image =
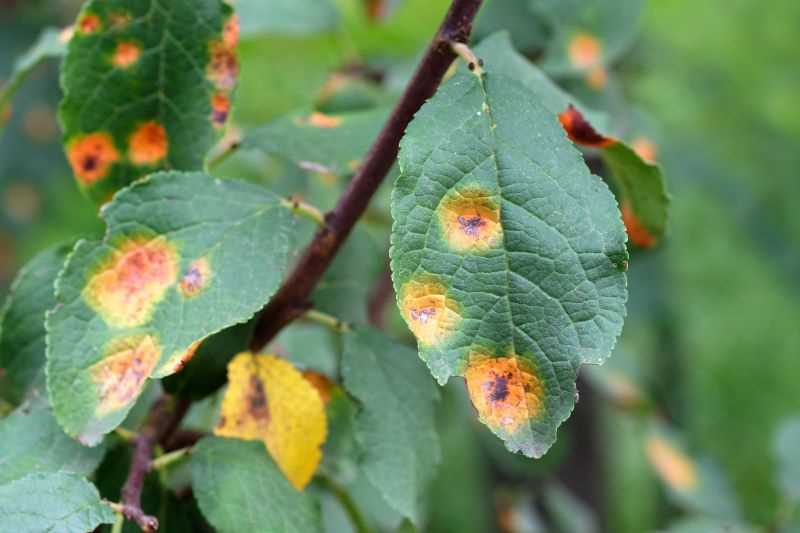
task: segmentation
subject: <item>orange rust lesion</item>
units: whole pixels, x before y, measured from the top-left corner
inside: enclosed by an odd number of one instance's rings
[[[163,237],[151,238],[136,237],[124,239],[116,248],[94,271],[82,293],[84,299],[109,325],[117,327],[135,327],[145,323],[155,306],[164,296],[167,290],[176,281],[178,266],[178,255],[174,246]]]
[[[100,29],[102,24],[100,19],[97,14],[91,13],[84,13],[79,19],[77,23],[77,27],[79,32],[83,34],[90,34],[96,32]]]
[[[648,438],[646,444],[646,456],[660,478],[673,489],[679,491],[692,491],[697,488],[698,484],[697,470],[694,462],[672,444],[663,438],[653,435]]]
[[[602,60],[602,46],[599,40],[592,34],[585,32],[578,32],[570,39],[567,51],[570,64],[577,69],[586,70],[593,68],[600,64]]]
[[[132,20],[131,14],[125,11],[121,10],[116,10],[109,13],[107,18],[110,26],[115,29],[121,29],[127,26]]]
[[[229,49],[233,49],[238,45],[240,34],[240,27],[238,15],[232,14],[225,22],[223,28],[223,42]]]
[[[202,343],[202,340],[192,343],[186,350],[177,352],[170,356],[159,372],[159,375],[169,375],[181,371],[185,366],[194,356]]]
[[[211,102],[211,119],[212,125],[216,128],[220,128],[224,126],[230,113],[231,105],[230,98],[223,92],[216,92],[212,95]]]
[[[324,374],[310,370],[306,370],[302,372],[303,378],[311,384],[317,391],[325,404],[329,403],[333,386],[333,381]]]
[[[470,187],[456,192],[444,199],[438,210],[438,216],[444,239],[455,250],[461,252],[476,250],[486,250],[496,245],[501,241],[503,233],[500,217],[500,204],[491,194],[477,187]]]
[[[529,421],[538,417],[544,411],[544,388],[532,364],[513,353],[503,357],[493,357],[480,353],[474,353],[469,356],[468,365],[464,375],[470,398],[482,421],[491,428],[513,434]]]
[[[595,148],[603,148],[611,146],[618,142],[616,139],[602,135],[594,129],[594,128],[574,106],[570,104],[565,111],[558,115],[561,124],[570,139],[577,144],[588,147]]]
[[[441,344],[454,332],[461,318],[458,306],[454,300],[447,296],[447,290],[444,285],[431,279],[422,278],[409,280],[401,289],[400,304],[402,314],[409,327],[422,346],[435,346]]]
[[[623,222],[630,241],[634,245],[641,248],[653,248],[657,243],[657,239],[644,225],[639,219],[629,201],[623,200],[621,206],[621,213]]]
[[[342,123],[342,118],[337,116],[328,115],[320,112],[312,112],[308,117],[299,117],[295,119],[295,123],[299,125],[317,127],[315,128],[331,129],[339,127]]]
[[[108,174],[112,165],[119,160],[119,154],[110,135],[104,132],[95,132],[71,138],[67,143],[67,158],[77,180],[83,185],[89,185],[105,178]]]
[[[156,121],[148,121],[139,125],[129,138],[129,157],[132,162],[137,165],[152,165],[156,164],[165,158],[168,152],[169,144],[167,133],[164,127]]]
[[[210,57],[207,69],[207,77],[218,90],[229,91],[234,88],[238,74],[238,63],[234,49],[223,40],[211,42],[209,49],[209,53]]]
[[[182,277],[179,284],[179,290],[182,295],[187,298],[195,297],[207,287],[210,281],[212,274],[210,263],[205,256],[196,260],[191,263]]]
[[[125,69],[137,62],[141,54],[141,47],[136,43],[128,41],[123,41],[118,43],[112,57],[112,64],[117,67]]]
[[[89,369],[90,378],[97,388],[97,398],[96,413],[98,417],[125,407],[133,401],[139,394],[146,380],[151,374],[161,354],[161,349],[156,338],[152,335],[134,335],[113,340],[107,347],[104,358]]]
[[[646,137],[638,137],[631,142],[631,147],[634,151],[641,159],[650,164],[655,164],[658,156],[658,148],[654,141]]]

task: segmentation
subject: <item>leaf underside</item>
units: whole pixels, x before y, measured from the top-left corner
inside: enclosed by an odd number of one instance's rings
[[[624,271],[627,265],[626,239],[617,204],[605,184],[588,171],[579,152],[569,143],[555,117],[514,80],[492,73],[490,64],[482,79],[468,73],[453,77],[417,114],[403,139],[399,161],[401,170],[392,201],[393,226],[391,256],[392,275],[401,313],[417,337],[420,354],[441,384],[452,375],[463,375],[481,420],[506,442],[508,449],[539,457],[554,443],[556,427],[568,417],[574,405],[576,373],[581,363],[601,363],[609,354],[622,327],[627,293]]]

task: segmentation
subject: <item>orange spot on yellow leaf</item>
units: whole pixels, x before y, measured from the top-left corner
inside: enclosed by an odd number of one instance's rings
[[[238,16],[234,14],[226,20],[223,29],[223,41],[228,48],[233,49],[237,46],[239,40],[240,28]]]
[[[544,407],[544,390],[532,364],[512,354],[505,357],[492,357],[482,354],[472,354],[465,374],[465,378],[470,398],[477,411],[482,422],[493,429],[514,433],[525,424],[540,415]]]
[[[86,34],[90,34],[95,32],[100,29],[101,25],[100,18],[96,15],[92,13],[84,13],[80,18],[77,24],[78,29],[81,33]]]
[[[96,132],[74,138],[67,143],[67,158],[78,181],[84,185],[89,185],[107,176],[111,166],[119,159],[119,154],[110,135],[102,132]]]
[[[653,164],[656,162],[658,154],[658,149],[655,143],[651,139],[644,137],[638,137],[632,142],[631,146],[635,153],[643,160],[648,163]]]
[[[212,111],[211,120],[213,125],[218,128],[224,125],[230,112],[231,103],[229,98],[225,93],[217,92],[212,96],[211,103]]]
[[[309,370],[307,370],[302,372],[303,377],[312,384],[319,394],[325,404],[329,403],[331,396],[331,390],[333,386],[333,382],[325,375],[321,373]]]
[[[321,459],[321,447],[325,439],[327,428],[323,401],[317,390],[298,370],[285,360],[271,355],[255,355],[245,352],[236,356],[228,365],[229,386],[223,399],[220,422],[215,431],[216,435],[251,440],[262,440],[278,466],[295,488],[301,490],[309,482]]]
[[[297,123],[301,125],[308,125],[313,127],[330,129],[331,128],[336,128],[340,126],[342,122],[342,118],[340,117],[333,116],[318,112],[313,112],[307,117],[298,119]]]
[[[468,188],[455,193],[443,201],[438,211],[439,218],[445,240],[455,250],[461,252],[473,250],[485,250],[497,244],[501,239],[503,234],[500,219],[500,212],[499,203],[484,191],[478,188]]]
[[[446,340],[448,336],[454,332],[461,317],[456,302],[447,296],[445,286],[435,281],[429,280],[416,280],[412,279],[401,288],[400,307],[404,318],[412,331],[423,346],[435,346]]]
[[[191,262],[186,272],[181,279],[179,287],[181,293],[188,298],[196,296],[204,289],[206,288],[210,280],[212,274],[210,265],[208,259],[204,257]]]
[[[570,139],[577,144],[589,147],[598,148],[608,147],[616,143],[616,139],[604,136],[597,132],[593,127],[574,106],[570,105],[565,111],[559,114],[559,120]]]
[[[161,350],[155,337],[151,335],[134,335],[112,341],[106,350],[106,354],[103,359],[90,368],[91,381],[97,386],[97,396],[96,415],[101,416],[120,409],[126,406],[136,398],[140,392],[146,379],[150,376],[161,354]]]
[[[657,239],[653,236],[641,222],[635,213],[629,202],[623,201],[621,207],[621,212],[623,221],[630,240],[634,245],[643,248],[651,248],[657,243]]]
[[[597,65],[600,63],[602,54],[602,47],[598,39],[589,33],[581,32],[573,36],[568,45],[568,55],[570,63],[576,68],[581,69],[588,69]]]
[[[122,42],[118,43],[112,58],[112,62],[116,67],[123,68],[127,68],[133,64],[138,60],[141,53],[141,49],[140,46],[132,42]]]
[[[173,246],[162,237],[153,239],[139,238],[130,238],[122,242],[94,272],[83,291],[84,300],[110,325],[120,327],[133,327],[145,323],[153,308],[163,297],[166,291],[175,281],[177,274],[177,254]]]
[[[682,491],[693,491],[697,486],[698,481],[695,464],[671,443],[655,435],[648,437],[646,444],[646,453],[649,461],[661,479],[669,486],[675,490]]]
[[[157,163],[166,157],[168,150],[168,140],[166,132],[163,126],[154,121],[149,121],[142,124],[134,131],[129,140],[129,156],[131,161],[138,165],[152,165]]]

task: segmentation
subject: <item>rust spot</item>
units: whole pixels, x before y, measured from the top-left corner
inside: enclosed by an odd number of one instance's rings
[[[588,33],[581,32],[574,35],[570,41],[568,47],[568,58],[573,67],[580,69],[588,69],[597,65],[600,63],[602,54],[602,47],[597,38]]]
[[[207,77],[219,90],[230,91],[235,85],[238,72],[238,63],[234,51],[223,41],[215,41],[210,46],[210,59],[207,71]]]
[[[118,43],[112,58],[113,65],[120,68],[127,68],[133,64],[138,60],[141,53],[141,47],[135,43],[126,41]]]
[[[698,482],[696,468],[693,462],[669,442],[657,436],[651,436],[647,439],[646,448],[647,457],[651,464],[663,481],[673,489],[681,491],[691,491],[696,488]]]
[[[655,164],[658,156],[658,149],[655,143],[651,139],[644,137],[638,137],[632,142],[631,146],[634,151],[641,159],[650,164]]]
[[[657,239],[649,232],[636,215],[632,207],[628,201],[624,200],[621,206],[622,219],[631,242],[636,246],[642,248],[651,248],[657,243]]]
[[[440,283],[430,280],[416,280],[412,279],[401,288],[401,311],[410,328],[422,345],[431,346],[437,345],[444,341],[455,330],[460,318],[457,304],[450,298],[446,296],[446,287]]]
[[[154,121],[149,121],[142,124],[134,131],[129,140],[129,156],[132,162],[138,165],[152,165],[157,163],[166,157],[168,150],[168,140],[166,132],[163,126]]]
[[[229,98],[225,93],[217,92],[212,96],[211,105],[212,110],[211,119],[213,125],[218,128],[224,126],[230,112],[231,103]]]
[[[493,357],[483,354],[471,354],[465,376],[466,383],[471,400],[477,410],[482,421],[492,428],[514,433],[524,424],[540,415],[544,406],[544,390],[532,365],[527,361],[513,354],[503,357]]]
[[[240,32],[240,28],[238,16],[234,14],[226,20],[223,29],[223,43],[230,49],[234,49],[238,44]]]
[[[167,361],[163,366],[163,370],[159,371],[158,375],[169,375],[181,371],[185,366],[194,356],[201,345],[203,341],[196,341],[190,345],[188,349],[182,352],[177,352],[171,355]]]
[[[257,423],[268,424],[270,420],[270,414],[268,402],[264,388],[260,380],[255,373],[250,378],[249,386],[247,397],[248,412]]]
[[[442,227],[443,235],[448,244],[457,251],[484,250],[496,245],[502,237],[499,203],[486,192],[478,188],[467,188],[454,193],[443,201],[438,211],[439,220]]]
[[[137,397],[143,386],[145,381],[150,375],[160,356],[161,350],[155,337],[151,335],[134,335],[112,341],[107,348],[104,358],[89,369],[92,382],[96,384],[98,397],[96,412],[99,416],[115,411],[126,406]]]
[[[570,104],[566,110],[559,114],[559,120],[570,139],[577,144],[588,147],[597,148],[603,148],[615,144],[618,140],[600,135],[575,107]]]
[[[120,29],[126,27],[130,23],[132,19],[131,15],[127,12],[123,11],[113,11],[108,15],[108,19],[110,26],[116,29]]]
[[[608,79],[608,72],[605,67],[599,65],[591,68],[586,75],[586,82],[588,86],[595,90],[602,90],[606,86]]]
[[[67,143],[67,157],[74,174],[80,183],[84,185],[89,185],[107,176],[111,166],[119,159],[119,155],[109,134],[102,132],[96,132],[74,138]]]
[[[318,128],[330,129],[339,127],[342,122],[342,118],[340,117],[333,116],[318,112],[313,112],[308,117],[298,118],[294,121],[299,125],[306,125]]]
[[[79,31],[84,34],[90,34],[95,32],[99,30],[101,26],[101,22],[99,17],[92,13],[85,13],[79,18],[77,25]]]
[[[153,239],[141,238],[129,238],[124,241],[95,270],[83,291],[84,300],[110,325],[120,327],[133,327],[145,323],[153,308],[163,297],[168,287],[174,283],[177,276],[177,254],[172,244],[162,237]]]
[[[196,260],[192,262],[184,275],[181,279],[179,289],[183,296],[189,298],[196,296],[208,285],[211,275],[210,264],[205,257]]]
[[[333,386],[333,382],[324,374],[309,370],[307,370],[302,372],[302,376],[316,389],[324,403],[326,404],[330,401],[331,395],[331,390]]]
[[[389,3],[385,0],[366,0],[366,10],[368,18],[374,22],[378,22],[382,20],[387,16],[389,9]]]

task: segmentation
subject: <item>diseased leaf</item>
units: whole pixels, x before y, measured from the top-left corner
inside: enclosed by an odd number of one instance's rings
[[[271,297],[283,277],[289,257],[293,218],[279,197],[260,187],[240,182],[215,180],[203,173],[158,173],[121,192],[101,213],[109,228],[102,242],[78,242],[55,286],[58,307],[47,316],[47,361],[48,389],[57,419],[69,434],[91,445],[121,422],[149,377],[163,377],[180,370],[204,338],[234,324],[246,321]]]
[[[64,471],[87,476],[98,466],[105,452],[104,447],[87,448],[68,437],[57,423],[49,407],[43,399],[36,399],[21,406],[8,416],[0,421],[0,485],[32,473]]]
[[[0,320],[0,365],[4,370],[10,398],[17,403],[21,401],[31,386],[44,384],[45,346],[45,312],[55,305],[54,286],[55,280],[64,263],[70,248],[64,244],[41,252],[30,261],[18,274],[13,284]]]
[[[31,47],[15,61],[11,74],[0,87],[0,136],[5,124],[5,114],[12,97],[35,67],[47,58],[63,56],[66,51],[66,43],[70,34],[55,28],[45,28]]]
[[[785,421],[780,427],[775,436],[774,448],[778,463],[778,478],[780,488],[785,497],[794,502],[800,502],[800,418],[794,418]]]
[[[379,332],[366,328],[360,328],[345,335],[342,359],[342,373],[345,387],[361,404],[361,411],[356,418],[356,438],[362,453],[362,466],[368,479],[381,493],[390,506],[416,523],[421,519],[422,501],[428,486],[435,476],[440,454],[438,437],[435,430],[435,403],[438,399],[438,392],[412,350],[397,344]]]
[[[90,0],[81,10],[62,70],[63,99],[59,111],[67,157],[79,186],[98,203],[106,203],[114,192],[140,177],[160,169],[199,170],[209,149],[226,120],[238,71],[235,49],[238,37],[238,23],[229,6],[220,0],[173,0],[169,2],[122,0]]]
[[[308,484],[322,458],[321,447],[325,440],[327,427],[323,401],[319,391],[290,363],[273,355],[255,355],[243,351],[228,364],[228,388],[223,399],[220,421],[214,432],[220,436],[263,441],[279,468],[296,489],[301,490]]]
[[[480,419],[504,440],[508,449],[538,458],[553,444],[557,427],[569,416],[575,401],[577,369],[584,363],[601,363],[609,354],[622,327],[627,294],[624,270],[628,264],[624,232],[615,198],[601,180],[589,173],[579,152],[568,142],[553,114],[530,96],[530,92],[514,80],[494,73],[489,62],[482,78],[469,73],[456,75],[418,112],[401,143],[400,170],[392,201],[393,226],[391,257],[392,275],[401,313],[418,341],[420,355],[442,385],[452,375],[463,375]]]
[[[517,52],[512,46],[506,33],[497,33],[487,38],[476,48],[476,52],[486,63],[491,71],[516,79],[535,95],[536,99],[552,112],[557,114],[570,139],[581,146],[598,150],[610,172],[610,177],[620,201],[623,218],[631,242],[639,247],[647,248],[655,245],[665,234],[669,199],[663,174],[652,158],[643,157],[638,152],[647,155],[644,147],[636,150],[620,140],[602,132],[607,129],[608,117],[586,108],[571,95],[565,92],[556,85],[540,70]]]
[[[277,119],[247,134],[243,142],[243,147],[259,149],[268,154],[285,158],[296,164],[305,170],[317,173],[334,181],[339,177],[353,174],[385,121],[388,111],[382,108],[370,110],[331,115],[318,112],[291,115]]]
[[[316,33],[335,29],[339,22],[339,15],[331,0],[235,0],[234,5],[241,21],[242,37],[261,34],[300,35]]]
[[[261,443],[211,437],[202,439],[196,446],[192,458],[192,487],[203,515],[220,533],[239,533],[245,531],[278,531],[286,533],[306,533],[321,532],[319,509],[309,494],[295,490],[277,467]]]
[[[63,472],[35,473],[0,486],[0,530],[9,532],[30,533],[40,532],[81,533],[92,531],[101,524],[110,524],[114,522],[115,516],[110,507],[100,499],[97,489],[85,479],[77,475]]]

